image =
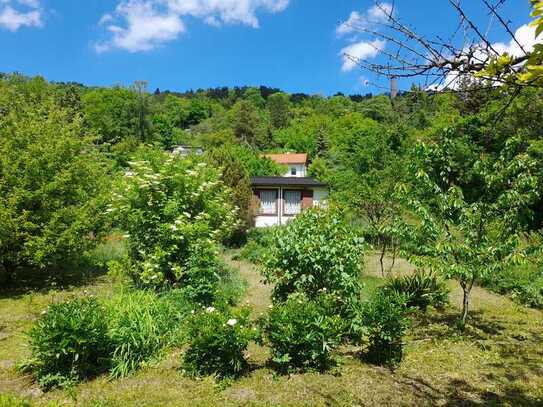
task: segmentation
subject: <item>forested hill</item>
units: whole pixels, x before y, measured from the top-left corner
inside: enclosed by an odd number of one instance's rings
[[[514,143],[517,149],[514,154],[526,154],[542,163],[543,139],[540,125],[543,114],[542,90],[526,88],[507,107],[504,100],[507,96],[507,89],[479,90],[466,86],[457,92],[427,93],[415,87],[392,100],[386,95],[361,95],[324,97],[299,93],[289,94],[264,86],[208,89],[181,93],[148,90],[145,82],[138,82],[130,87],[91,88],[75,83],[50,83],[43,79],[3,74],[0,81],[0,111],[8,109],[13,100],[8,100],[10,94],[22,103],[38,105],[52,103],[60,109],[70,111],[70,117],[80,117],[82,124],[81,131],[92,138],[101,151],[116,163],[117,168],[125,166],[132,152],[142,143],[168,149],[177,144],[201,145],[206,151],[229,150],[239,159],[248,175],[263,175],[278,172],[277,168],[258,158],[261,151],[287,151],[308,152],[311,162],[310,173],[330,183],[334,199],[356,209],[369,199],[379,199],[390,195],[393,189],[407,180],[406,175],[414,161],[415,149],[419,142],[448,145],[441,158],[425,163],[429,172],[439,178],[446,166],[447,178],[439,181],[461,186],[467,199],[477,200],[483,192],[473,166],[483,156],[494,162],[503,158],[503,152]],[[543,206],[541,199],[524,218],[533,230],[541,227]]]

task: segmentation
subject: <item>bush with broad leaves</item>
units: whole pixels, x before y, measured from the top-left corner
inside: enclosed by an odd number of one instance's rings
[[[187,374],[195,376],[206,375],[214,375],[221,378],[235,377],[240,375],[248,366],[244,353],[250,341],[257,338],[257,330],[251,326],[249,319],[250,309],[244,307],[238,311],[221,310],[211,307],[207,307],[193,315],[187,322],[187,330],[186,334],[190,345],[183,356],[183,368]]]
[[[107,309],[94,298],[75,299],[62,303],[50,305],[29,332],[30,346],[32,358],[24,368],[33,373],[42,387],[47,388],[69,384],[98,374],[107,371],[110,365],[110,356],[113,349],[113,344],[108,333]]]
[[[362,270],[364,244],[362,239],[345,220],[343,214],[337,209],[314,208],[305,211],[283,228],[279,228],[273,236],[264,264],[264,273],[266,281],[274,285],[273,298],[275,302],[284,301],[292,293],[304,293],[310,300],[322,294],[323,290],[339,300],[335,307],[346,317],[354,304],[360,300],[360,274]]]
[[[324,294],[311,300],[305,294],[293,294],[285,301],[272,307],[267,318],[262,321],[264,336],[271,349],[273,363],[284,373],[301,370],[311,370],[324,371],[336,364],[332,352],[341,342],[344,326],[344,322],[339,315],[333,315],[333,305],[334,301],[330,301],[330,296]]]
[[[368,343],[366,358],[371,362],[376,364],[394,366],[400,363],[403,357],[403,338],[409,325],[409,320],[407,316],[407,296],[391,291],[378,291],[367,303],[363,304],[359,317],[360,319],[359,324],[362,328],[365,338]]]

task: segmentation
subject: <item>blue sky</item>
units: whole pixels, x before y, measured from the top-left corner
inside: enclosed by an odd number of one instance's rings
[[[147,80],[151,89],[183,90],[219,86],[266,85],[294,92],[329,95],[339,91],[349,94],[356,93],[381,92],[373,83],[384,84],[369,74],[344,62],[341,55],[343,49],[359,44],[350,50],[378,61],[381,57],[375,48],[386,48],[386,44],[375,43],[369,48],[365,44],[376,40],[340,27],[340,23],[349,19],[368,21],[375,17],[374,0],[73,0],[0,0],[0,72],[19,72],[29,75],[42,75],[53,81],[75,81],[90,85],[106,86],[118,84],[128,85],[137,80]],[[458,21],[447,0],[395,0],[395,13],[402,21],[407,22],[424,34],[451,34]],[[528,0],[508,0],[501,10],[516,31],[530,20]],[[490,18],[480,0],[464,0],[471,17],[486,28]],[[491,41],[502,42],[505,50],[511,45],[507,34],[494,23],[490,30]],[[524,26],[523,39],[529,33]]]

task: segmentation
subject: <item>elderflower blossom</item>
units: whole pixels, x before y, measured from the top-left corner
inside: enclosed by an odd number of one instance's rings
[[[236,325],[237,324],[237,320],[235,319],[230,319],[227,321],[227,325],[228,325],[232,327]]]
[[[215,308],[211,306],[209,307],[208,307],[204,310],[209,313],[216,311],[215,310]]]

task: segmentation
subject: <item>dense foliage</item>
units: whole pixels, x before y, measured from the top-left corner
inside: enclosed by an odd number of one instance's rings
[[[124,377],[132,373],[145,364],[159,359],[165,349],[171,346],[179,346],[182,342],[186,318],[194,308],[195,304],[182,290],[171,290],[157,296],[156,292],[124,288],[105,299],[98,299],[92,296],[72,299],[51,305],[44,310],[29,332],[31,358],[22,365],[23,369],[29,372],[37,379],[40,386],[46,389],[53,387],[70,385],[102,373],[108,373],[112,378]]]
[[[64,303],[54,304],[47,308],[29,333],[32,358],[28,366],[29,370],[33,372],[42,387],[47,388],[66,384],[90,377],[105,371],[109,368],[110,360],[110,355],[113,349],[113,344],[108,334],[107,311],[95,298],[75,299]]]
[[[219,310],[212,307],[208,307],[195,314],[188,320],[186,333],[189,345],[183,357],[183,368],[188,375],[215,375],[221,378],[235,377],[244,372],[248,365],[244,354],[250,341],[255,339],[257,335],[249,320],[250,309],[243,308],[236,312]]]
[[[541,264],[526,264],[517,267],[513,267],[505,270],[501,273],[487,277],[482,281],[485,286],[494,291],[501,294],[508,294],[517,302],[531,307],[543,309],[543,268]]]
[[[114,347],[111,357],[110,376],[115,377],[124,377],[135,371],[143,363],[157,357],[164,348],[175,343],[178,338],[178,329],[184,316],[190,312],[191,302],[177,289],[159,297],[152,292],[127,290],[112,297],[106,304],[108,311],[107,320],[109,337]]]
[[[422,271],[418,271],[412,274],[392,278],[383,286],[383,290],[397,294],[405,297],[407,307],[415,307],[425,311],[430,306],[437,308],[443,308],[448,302],[448,298],[449,290],[444,281],[436,274]]]
[[[81,262],[84,252],[94,246],[104,227],[105,219],[100,214],[104,212],[107,201],[108,177],[109,166],[108,161],[93,144],[93,139],[85,129],[80,113],[63,106],[44,80],[37,79],[32,81],[0,81],[0,281],[7,279],[24,279],[24,270],[38,270],[46,277]]]
[[[255,214],[249,177],[284,174],[285,169],[262,157],[264,153],[293,151],[309,153],[309,173],[330,185],[330,210],[308,210],[287,226],[260,236],[249,236],[249,244],[240,255],[264,266],[266,280],[274,285],[274,307],[282,307],[292,294],[303,292],[311,303],[329,292],[332,304],[318,311],[323,319],[339,315],[351,325],[347,330],[368,340],[370,352],[378,362],[391,363],[400,360],[402,335],[405,331],[405,306],[441,305],[445,296],[438,279],[456,279],[465,293],[462,319],[467,323],[471,287],[480,283],[534,307],[541,305],[541,277],[535,240],[543,224],[543,145],[539,120],[543,115],[543,93],[537,84],[517,91],[507,85],[478,91],[463,83],[455,92],[428,92],[415,87],[393,99],[385,95],[324,96],[285,93],[269,88],[221,88],[178,93],[157,91],[151,95],[141,81],[131,87],[91,88],[75,84],[51,84],[42,79],[5,74],[0,81],[0,280],[7,276],[17,283],[22,270],[39,269],[43,277],[56,276],[64,265],[82,273],[77,263],[100,239],[112,220],[124,236],[125,258],[109,266],[132,276],[137,285],[158,291],[179,287],[185,300],[226,309],[239,297],[238,282],[228,280],[229,272],[218,259],[218,243],[242,243]],[[168,315],[168,307],[161,305],[144,312],[128,299],[126,307],[134,315],[119,322],[119,337],[135,351],[118,358],[120,375],[155,357],[161,346],[145,337],[157,336],[165,347],[171,339],[167,322],[157,316],[155,325],[149,324],[155,308]],[[364,248],[360,236],[380,254],[383,275],[395,265],[387,257],[404,256],[422,269],[436,273],[436,280],[415,277],[394,281],[391,291],[408,295],[400,301],[380,293],[366,306],[359,305],[362,252]],[[205,149],[203,157],[177,157],[166,152],[178,143]],[[142,341],[125,337],[127,325],[142,330]]]
[[[303,293],[311,299],[320,295],[324,289],[329,294],[338,296],[339,307],[347,310],[359,297],[359,279],[362,268],[363,250],[364,246],[363,241],[348,224],[340,212],[334,209],[323,209],[315,208],[304,212],[289,223],[286,227],[278,229],[275,233],[264,263],[266,281],[274,285],[273,298],[277,301],[284,301],[291,293]]]
[[[403,357],[403,338],[409,325],[409,320],[407,316],[406,299],[404,295],[393,292],[380,291],[363,305],[360,315],[360,324],[365,334],[368,344],[366,358],[373,363],[393,366],[399,364]]]
[[[323,371],[328,369],[336,363],[332,352],[341,342],[344,326],[344,322],[339,314],[333,315],[334,302],[330,295],[324,294],[312,299],[303,294],[293,294],[285,301],[273,306],[263,324],[263,331],[266,342],[271,348],[273,362],[279,370],[285,373],[300,370],[312,370]]]
[[[266,259],[268,250],[273,241],[273,237],[275,229],[274,227],[267,227],[265,228],[254,228],[248,231],[245,245],[241,249],[238,255],[241,258],[255,264],[261,264]]]

